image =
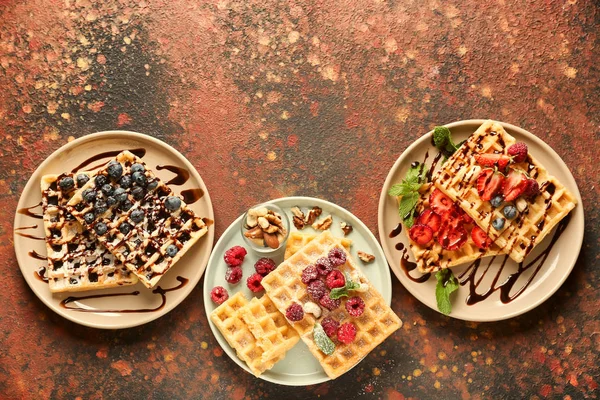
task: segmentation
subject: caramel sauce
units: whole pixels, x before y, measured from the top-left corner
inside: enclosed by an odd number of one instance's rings
[[[166,182],[166,185],[182,185],[187,182],[190,176],[189,172],[186,169],[172,165],[157,165],[156,168],[157,170],[161,170],[165,169],[176,174],[176,176],[170,180]]]
[[[111,151],[100,153],[89,158],[84,161],[76,167],[70,172],[74,173],[80,171],[94,162],[106,158],[115,157],[123,151],[127,150],[136,155],[137,157],[142,158],[146,153],[146,149],[142,148],[137,148],[135,149],[127,149]],[[86,169],[91,170],[96,169],[106,164],[106,162]]]
[[[155,308],[137,309],[89,309],[76,306],[70,306],[68,305],[74,302],[89,299],[110,297],[129,296],[136,296],[141,293],[138,291],[123,293],[102,294],[83,296],[70,296],[61,301],[60,306],[63,308],[74,311],[82,312],[105,313],[138,313],[155,312],[161,310],[166,305],[167,299],[165,293],[181,289],[189,283],[189,279],[178,276],[176,279],[181,283],[173,288],[164,289],[159,286],[151,292],[154,294],[159,294],[161,297],[161,304]]]

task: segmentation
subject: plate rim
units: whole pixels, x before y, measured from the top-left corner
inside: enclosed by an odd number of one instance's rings
[[[540,138],[525,129],[502,121],[492,120],[499,123],[507,130],[515,131],[531,140],[543,149],[547,150],[550,156],[559,160],[567,176],[574,184],[574,188],[569,188],[578,201],[577,207],[582,209],[576,212],[581,214],[581,227],[578,232],[580,237],[575,256],[556,284],[536,301],[518,310],[497,317],[487,318],[466,318],[450,314],[448,317],[471,322],[493,322],[505,320],[521,315],[541,305],[553,295],[563,284],[571,273],[579,257],[583,243],[583,239],[585,231],[585,217],[583,211],[583,203],[577,183],[570,170],[564,161],[553,148]],[[390,250],[387,244],[387,235],[383,229],[384,223],[383,210],[387,197],[386,188],[391,184],[392,176],[405,156],[411,153],[425,141],[430,141],[434,131],[430,130],[409,145],[397,158],[389,170],[382,187],[378,204],[378,230],[380,242],[390,268],[398,280],[409,293],[424,305],[443,315],[437,308],[424,301],[425,296],[421,292],[413,290],[409,285],[405,284],[402,272],[397,270],[390,261],[392,259]],[[442,125],[450,129],[459,126],[475,125],[479,126],[490,119],[469,119],[456,121]]]
[[[276,204],[283,201],[302,201],[327,203],[325,204],[345,213],[352,215],[365,231],[376,246],[379,252],[379,256],[383,256],[387,265],[387,258],[383,249],[376,237],[366,224],[359,218],[351,212],[343,207],[327,200],[319,198],[307,196],[288,196],[266,201],[259,204],[267,204],[271,203]],[[275,384],[294,387],[319,384],[333,380],[325,375],[325,379],[320,379],[310,383],[296,382],[286,382],[271,378],[262,374],[258,377],[255,377],[250,371],[246,364],[236,356],[232,357],[227,350],[223,349],[230,359],[253,377]],[[208,308],[212,301],[209,293],[211,288],[208,288],[208,280],[205,278],[203,286],[203,294],[205,314],[211,331],[221,348],[223,347],[217,338],[216,333],[221,334],[209,317],[210,313]],[[391,302],[393,297],[393,286],[391,273],[389,268],[383,268],[383,272],[385,276],[384,283],[387,287],[386,289],[389,293],[389,299],[382,293],[387,304],[391,306]],[[215,244],[213,249],[218,247],[220,243],[226,236],[231,229],[235,229],[245,214],[241,214],[226,229]],[[210,256],[207,268],[212,262],[217,253],[213,251]],[[355,368],[362,360],[362,359],[351,368]],[[235,350],[231,348],[231,350],[235,356]],[[223,342],[227,343],[224,337]]]
[[[197,279],[190,279],[187,290],[184,288],[180,300],[165,304],[164,308],[154,313],[148,313],[148,317],[144,318],[137,322],[132,322],[116,324],[99,324],[80,320],[74,316],[78,314],[64,312],[54,305],[52,301],[39,293],[32,284],[33,277],[26,273],[23,268],[17,243],[21,240],[17,237],[18,222],[21,218],[17,210],[25,207],[23,194],[36,184],[32,179],[37,173],[44,170],[52,158],[83,143],[92,140],[101,140],[116,134],[132,138],[137,141],[148,141],[160,148],[165,148],[183,163],[193,177],[203,186],[204,194],[203,198],[206,198],[209,213],[207,217],[214,221],[214,210],[208,188],[200,174],[187,158],[171,145],[161,140],[149,135],[137,132],[125,130],[105,130],[84,135],[59,147],[44,159],[31,174],[27,182],[20,193],[13,223],[13,246],[16,259],[21,273],[29,288],[49,309],[65,319],[83,326],[99,329],[125,329],[147,324],[167,314],[184,301],[190,294],[200,281],[208,264],[214,246],[215,228],[208,230],[206,240],[209,240],[209,254],[202,266]]]

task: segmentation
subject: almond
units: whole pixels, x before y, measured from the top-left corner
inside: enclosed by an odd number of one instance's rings
[[[280,243],[278,238],[276,234],[271,233],[263,232],[263,237],[266,245],[271,248],[273,249],[277,249],[278,248]]]

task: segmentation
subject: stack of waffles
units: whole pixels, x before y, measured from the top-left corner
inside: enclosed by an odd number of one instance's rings
[[[482,168],[476,161],[478,155],[487,154],[507,155],[507,149],[516,142],[515,138],[506,132],[500,123],[487,120],[447,161],[442,168],[432,177],[435,186],[453,200],[483,229],[501,251],[508,254],[515,262],[522,262],[531,251],[577,204],[577,199],[529,153],[524,161],[511,164],[509,168],[535,180],[539,189],[539,194],[533,198],[528,198],[526,207],[513,219],[507,221],[501,229],[494,226],[493,221],[499,218],[504,218],[501,207],[494,208],[489,201],[483,201],[477,190],[477,180]]]
[[[401,326],[401,321],[386,303],[381,295],[369,282],[337,239],[328,231],[324,231],[292,255],[261,281],[266,293],[281,313],[285,314],[287,309],[294,303],[303,306],[307,303],[313,301],[301,279],[302,271],[320,258],[327,257],[332,249],[344,252],[347,260],[337,268],[342,272],[347,273],[353,282],[360,283],[361,291],[352,293],[352,296],[359,296],[364,302],[364,311],[359,317],[351,317],[346,310],[345,304],[348,298],[343,298],[340,305],[331,311],[324,307],[319,318],[306,312],[301,320],[290,323],[320,363],[327,375],[333,379],[345,373]],[[348,344],[336,341],[334,351],[328,355],[321,351],[315,341],[314,333],[315,325],[329,316],[341,324],[352,323],[356,328],[356,338]]]
[[[260,298],[253,298],[249,303],[242,292],[238,292],[214,310],[210,316],[211,320],[215,324],[231,347],[235,349],[238,357],[246,363],[254,375],[258,376],[275,365],[279,361],[284,358],[288,350],[292,348],[299,341],[299,337],[295,330],[290,326],[286,319],[277,309],[268,296],[264,295]]]
[[[66,206],[73,195],[79,188],[80,183],[89,180],[90,173],[84,172],[78,174],[46,175],[42,177],[41,184],[43,217],[48,261],[47,276],[50,292],[83,291],[135,284],[138,279],[100,243],[96,240],[91,232],[86,229],[67,211]],[[72,180],[73,185],[63,190],[57,183],[64,178]]]
[[[82,172],[76,174],[48,175],[42,178],[44,222],[48,255],[48,275],[51,292],[91,290],[131,284],[140,281],[149,288],[154,287],[160,279],[207,230],[206,224],[187,206],[181,197],[176,195],[160,180],[153,173],[143,161],[126,150],[94,173]]]

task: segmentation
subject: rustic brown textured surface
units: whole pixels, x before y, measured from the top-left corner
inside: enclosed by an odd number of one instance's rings
[[[0,264],[3,270],[0,319],[0,394],[6,398],[275,398],[286,397],[481,398],[597,398],[599,393],[600,307],[598,179],[600,107],[598,31],[600,9],[594,0],[465,2],[244,1],[189,2],[182,0],[105,1],[0,1]],[[304,195],[323,197],[351,210],[375,231],[379,190],[390,167],[407,145],[435,125],[470,118],[494,118],[526,128],[548,142],[569,165],[582,193],[586,220],[585,242],[578,262],[568,281],[549,301],[527,314],[503,323],[477,324],[448,319],[420,304],[394,278],[393,307],[406,324],[356,368],[335,382],[299,389],[274,386],[245,374],[222,352],[208,327],[199,286],[173,313],[142,327],[121,331],[99,331],[74,325],[47,309],[28,288],[17,265],[12,246],[12,223],[18,197],[32,171],[53,151],[68,141],[91,132],[120,128],[146,133],[165,140],[183,153],[200,171],[216,204],[217,235],[250,204],[277,196]]]

